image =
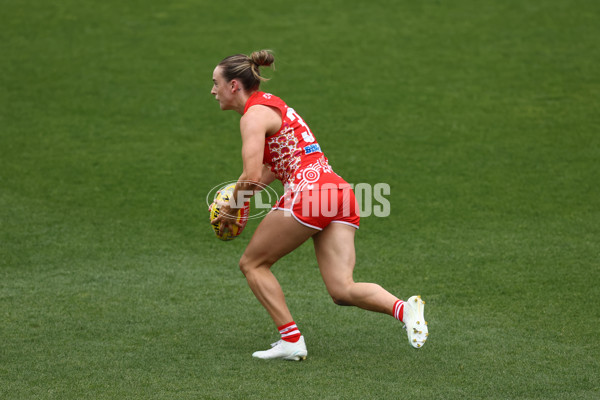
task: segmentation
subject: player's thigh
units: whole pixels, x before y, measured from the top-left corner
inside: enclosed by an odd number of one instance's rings
[[[309,238],[319,231],[301,224],[293,217],[286,212],[279,210],[273,210],[266,215],[257,228],[252,237],[240,261],[240,266],[242,270],[266,265],[270,266],[282,257],[297,248]]]
[[[355,264],[355,253],[354,238],[356,229],[350,225],[339,223],[331,223],[322,231],[313,237],[315,251],[320,271],[325,284],[330,293],[341,290],[353,282],[353,272]]]

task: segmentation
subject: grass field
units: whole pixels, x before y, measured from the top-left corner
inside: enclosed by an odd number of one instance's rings
[[[276,1],[79,1],[3,0],[0,16],[0,399],[560,399],[600,399],[600,149],[600,3],[586,0],[560,1],[300,1],[284,5]],[[203,198],[213,185],[236,178],[241,170],[238,114],[222,112],[210,94],[212,69],[224,56],[265,48],[274,49],[277,69],[263,88],[284,98],[308,122],[337,173],[353,183],[390,183],[391,216],[363,218],[357,237],[356,280],[375,281],[402,298],[422,294],[431,333],[427,345],[419,351],[410,348],[399,323],[391,317],[333,305],[319,275],[310,242],[275,266],[295,319],[306,338],[310,357],[303,363],[261,362],[250,355],[278,338],[274,326],[249,289],[236,264],[258,221],[251,221],[240,239],[225,243],[214,239]]]

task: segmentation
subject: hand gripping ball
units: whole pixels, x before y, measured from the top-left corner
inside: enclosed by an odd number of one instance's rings
[[[227,230],[221,234],[219,233],[221,224],[221,221],[211,224],[216,235],[220,240],[227,241],[232,240],[241,234],[245,227],[248,219],[250,205],[248,200],[238,212],[236,220],[240,225],[239,227],[236,225],[231,225],[231,231]],[[213,202],[209,208],[209,216],[211,221],[219,216],[221,204],[228,203],[232,196],[236,184],[230,184],[220,189],[217,193]]]

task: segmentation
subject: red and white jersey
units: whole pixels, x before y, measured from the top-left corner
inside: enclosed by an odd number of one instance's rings
[[[266,138],[263,159],[263,164],[269,165],[271,170],[282,183],[289,189],[296,191],[313,188],[313,184],[336,183],[341,179],[338,175],[334,173],[309,127],[299,115],[281,99],[271,94],[258,91],[251,95],[245,106],[244,113],[251,107],[255,105],[264,105],[276,108],[280,111],[282,118],[282,125],[277,133]]]

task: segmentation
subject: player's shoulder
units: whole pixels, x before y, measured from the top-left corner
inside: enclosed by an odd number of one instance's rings
[[[258,105],[268,106],[271,107],[275,107],[283,111],[287,106],[284,101],[280,98],[270,93],[260,92],[254,92],[250,97],[247,102],[244,113],[248,112],[252,108]]]
[[[257,104],[250,107],[242,117],[240,121],[240,127],[244,130],[251,127],[260,128],[265,131],[271,133],[279,129],[282,123],[282,115],[279,109],[272,106],[264,104]]]
[[[271,93],[263,92],[255,92],[252,96],[253,103],[260,104],[282,104],[284,105],[285,103],[281,98]]]
[[[272,114],[281,115],[274,106],[266,104],[256,104],[251,106],[250,106],[242,117],[243,120],[249,120],[257,118],[263,118]]]

